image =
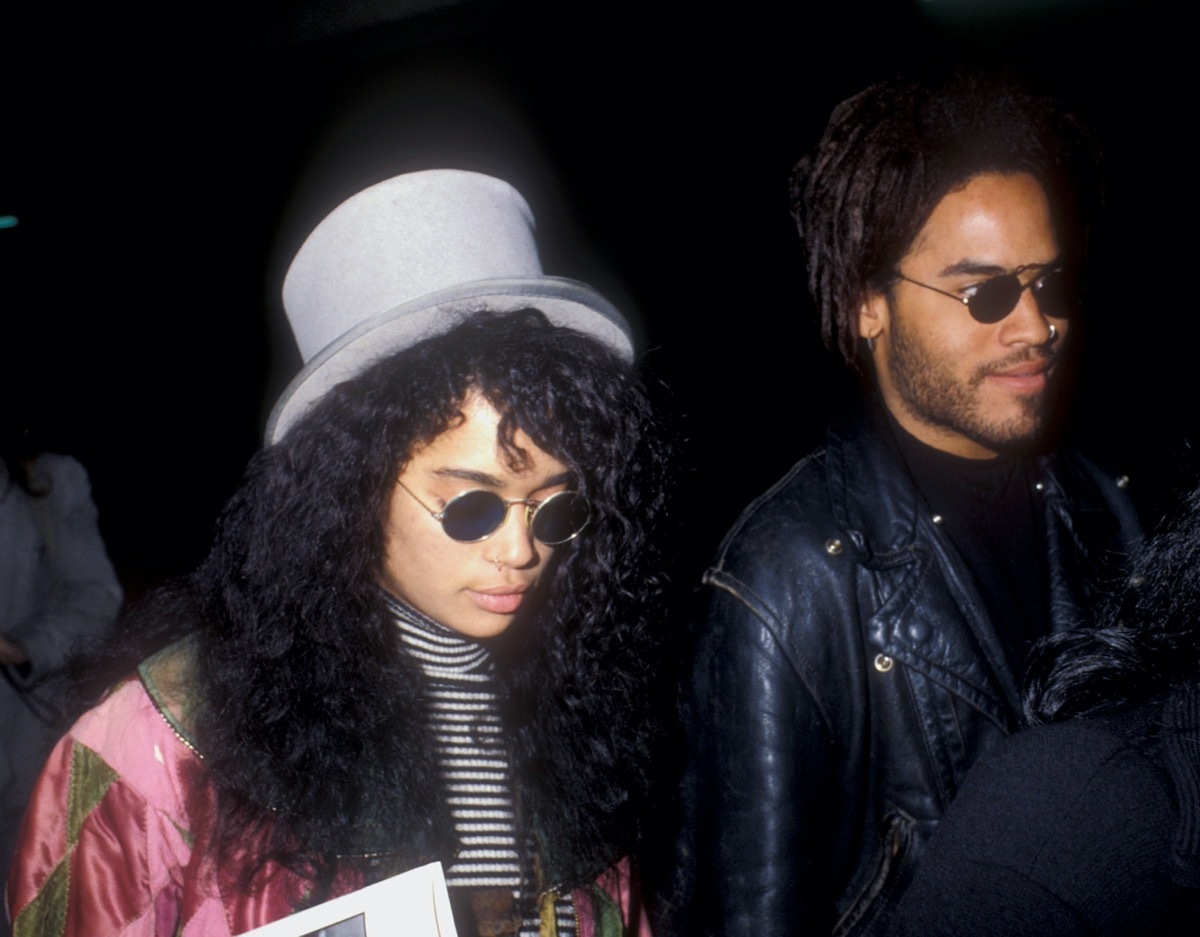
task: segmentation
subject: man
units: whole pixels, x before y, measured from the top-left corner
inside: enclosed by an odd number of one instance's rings
[[[1051,102],[1005,83],[958,75],[924,82],[898,80],[874,86],[838,106],[815,153],[798,165],[792,190],[826,342],[866,377],[864,398],[830,425],[826,446],[804,460],[741,516],[705,576],[707,613],[685,702],[692,749],[684,797],[689,816],[679,855],[694,921],[686,931],[746,935],[879,933],[938,821],[975,759],[1017,726],[1023,663],[1036,638],[1085,620],[1139,533],[1120,480],[1075,455],[1046,453],[1043,438],[1077,311],[1074,289],[1089,201],[1077,192],[1096,163],[1081,128]]]

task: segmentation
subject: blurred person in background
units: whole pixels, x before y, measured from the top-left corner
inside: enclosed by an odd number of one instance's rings
[[[1050,636],[1034,651],[1025,698],[1026,729],[1005,740],[976,764],[932,839],[921,867],[901,903],[892,935],[1095,935],[1121,937],[1200,934],[1200,490],[1198,486],[1135,562],[1122,592],[1101,617],[1097,627]]]
[[[0,759],[0,864],[7,870],[25,805],[43,763],[59,735],[67,728],[65,665],[80,640],[105,638],[115,620],[123,595],[101,537],[87,473],[78,461],[65,455],[42,451],[35,433],[28,427],[19,389],[0,387],[0,677],[0,719],[4,727]]]

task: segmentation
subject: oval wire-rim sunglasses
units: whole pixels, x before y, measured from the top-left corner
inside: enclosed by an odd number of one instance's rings
[[[1050,269],[1022,285],[1018,276],[1027,270],[1045,268],[1042,264],[1027,264],[1008,273],[986,279],[966,295],[948,291],[913,279],[896,270],[895,275],[900,279],[956,300],[966,306],[973,319],[982,324],[993,324],[1002,320],[1015,309],[1024,290],[1031,290],[1041,314],[1046,317],[1070,318],[1074,309],[1068,276],[1060,266]]]
[[[470,489],[450,498],[441,511],[434,511],[398,478],[396,483],[403,489],[442,526],[444,532],[453,540],[465,543],[481,542],[494,534],[505,523],[510,507],[520,504],[525,506],[525,521],[535,539],[547,546],[557,546],[574,540],[590,523],[590,505],[586,497],[575,491],[561,491],[543,500],[529,499],[504,499],[494,492],[482,489]]]

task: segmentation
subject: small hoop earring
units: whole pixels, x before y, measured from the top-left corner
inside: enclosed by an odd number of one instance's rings
[[[1057,335],[1057,328],[1053,323],[1049,323],[1049,335],[1047,343],[1051,343],[1056,339]]]
[[[866,339],[867,346],[870,352],[874,352],[875,348],[875,342],[876,336],[868,336]]]

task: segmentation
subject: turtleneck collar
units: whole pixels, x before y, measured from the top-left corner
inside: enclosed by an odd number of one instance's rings
[[[459,680],[476,676],[490,677],[493,672],[492,660],[487,648],[477,640],[461,634],[445,626],[391,595],[384,593],[387,606],[398,628],[402,644],[429,678]]]

